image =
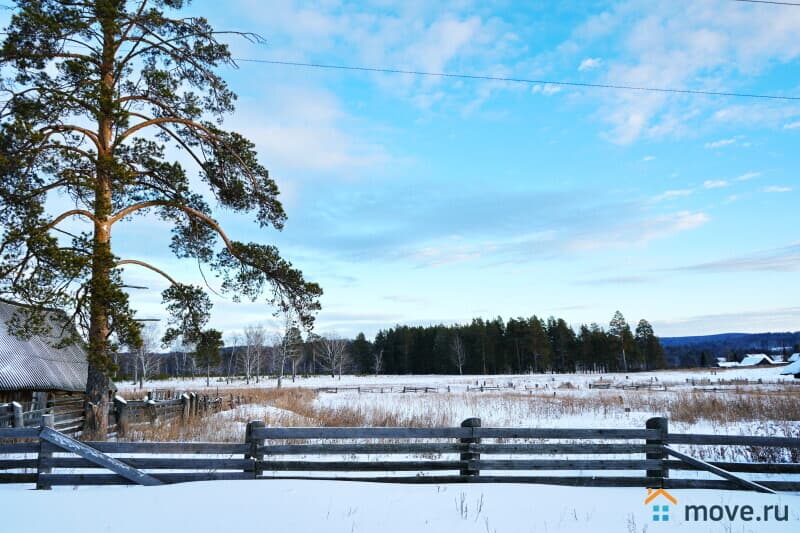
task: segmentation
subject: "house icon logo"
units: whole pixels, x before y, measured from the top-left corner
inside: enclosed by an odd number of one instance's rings
[[[644,500],[645,505],[651,506],[652,516],[652,521],[657,522],[668,522],[670,519],[670,504],[675,505],[678,503],[677,499],[664,489],[654,489],[648,488],[647,491],[648,497]]]

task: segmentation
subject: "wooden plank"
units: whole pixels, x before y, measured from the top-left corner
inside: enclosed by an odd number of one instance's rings
[[[254,430],[253,438],[262,439],[349,439],[372,438],[464,438],[472,436],[472,428],[413,428],[393,427],[389,428],[373,427],[281,427],[277,428],[260,428]]]
[[[487,470],[649,470],[661,467],[661,461],[656,460],[541,460],[487,460],[473,461],[475,468],[482,471]]]
[[[392,444],[372,443],[328,444],[303,444],[269,445],[256,448],[258,453],[269,455],[305,455],[366,454],[429,454],[460,453],[466,449],[458,443],[413,443],[409,442]]]
[[[26,443],[0,443],[0,454],[25,453],[37,453],[39,448],[38,443],[32,442]]]
[[[38,438],[39,434],[39,428],[0,428],[0,440],[7,439],[36,438]]]
[[[703,489],[726,490],[752,490],[725,480],[713,480],[691,479],[669,478],[664,480],[664,488],[671,489]],[[800,482],[794,481],[757,480],[757,483],[776,491],[785,492],[800,492]]]
[[[730,472],[772,474],[800,474],[800,463],[745,463],[723,462],[709,461],[707,463]],[[669,468],[677,470],[691,470],[693,471],[704,470],[699,468],[677,460],[671,460],[665,462]]]
[[[626,443],[618,444],[583,443],[577,444],[518,444],[504,443],[502,444],[476,444],[470,445],[470,450],[485,454],[517,454],[540,455],[599,454],[644,454],[649,450],[645,444],[630,444]]]
[[[668,454],[673,456],[689,464],[710,472],[715,474],[743,487],[763,493],[775,494],[775,491],[757,483],[747,480],[715,466],[677,451],[665,445],[663,450]]]
[[[658,432],[654,430],[632,429],[562,429],[540,428],[408,428],[394,427],[390,428],[368,427],[288,427],[258,429],[253,437],[267,439],[349,439],[372,438],[539,438],[566,439],[644,439],[656,437]]]
[[[112,474],[43,474],[44,481],[53,486],[64,485],[70,486],[91,485],[129,485],[135,483],[121,476]],[[232,480],[253,479],[252,474],[246,475],[242,472],[192,472],[188,473],[158,473],[152,475],[162,484],[168,484],[184,482],[222,480]]]
[[[121,462],[134,468],[147,470],[151,469],[192,470],[239,470],[253,466],[253,460],[239,459],[215,459],[193,458],[116,458]],[[79,457],[55,457],[50,460],[48,465],[52,468],[106,468]]]
[[[37,474],[33,473],[0,473],[0,484],[27,483],[35,483],[37,479]]]
[[[368,461],[283,461],[265,460],[257,462],[257,468],[262,471],[305,471],[310,472],[323,471],[362,472],[399,471],[422,471],[445,470],[458,470],[467,464],[462,461]]]
[[[159,480],[152,477],[131,467],[120,461],[102,453],[95,449],[51,429],[47,427],[42,427],[40,431],[40,438],[66,451],[71,452],[110,470],[138,484],[148,486],[158,485],[162,484]]]
[[[494,483],[537,484],[594,487],[652,487],[659,482],[658,478],[609,476],[584,476],[580,477],[572,476],[472,476],[453,475],[449,476],[407,476],[377,476],[373,477],[345,476],[321,476],[317,477],[303,476],[266,476],[255,478],[265,480],[322,480],[412,484],[474,483]]]
[[[0,459],[0,470],[14,469],[21,468],[36,468],[38,460],[34,458],[35,459]]]
[[[619,439],[634,440],[654,438],[658,435],[657,430],[637,429],[572,429],[550,428],[475,428],[473,436],[477,438],[535,438],[558,439]]]
[[[251,448],[245,443],[215,443],[193,442],[102,442],[89,442],[83,443],[101,452],[114,454],[129,453],[159,453],[204,454],[237,455],[247,453]]]
[[[82,431],[83,425],[84,424],[80,423],[69,426],[55,426],[54,429],[62,433],[71,434],[76,433]]]
[[[723,445],[758,446],[768,447],[791,448],[800,448],[800,438],[780,437],[743,436],[733,435],[693,434],[674,434],[670,433],[668,439],[669,444]]]

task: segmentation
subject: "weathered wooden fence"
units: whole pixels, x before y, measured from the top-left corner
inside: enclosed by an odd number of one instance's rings
[[[0,427],[40,427],[44,415],[51,413],[54,417],[54,429],[67,434],[75,434],[81,431],[84,419],[83,404],[83,399],[68,400],[64,398],[57,401],[51,402],[48,407],[40,409],[31,409],[30,402],[26,404],[15,402],[0,405]],[[113,430],[114,422],[113,414],[110,423]]]
[[[194,393],[183,393],[173,398],[169,398],[163,393],[155,397],[161,399],[132,400],[128,401],[119,396],[115,397],[113,404],[109,408],[109,434],[123,436],[131,425],[178,419],[187,419],[191,416],[197,416],[234,408],[250,401],[249,397],[234,395],[212,397],[207,395]],[[39,428],[45,415],[53,415],[53,429],[65,434],[78,435],[82,430],[85,413],[82,398],[56,398],[46,409],[30,410],[25,405],[15,402],[0,405],[0,428],[26,428],[30,427]]]
[[[706,435],[669,433],[667,419],[653,418],[641,429],[488,428],[476,418],[466,419],[459,428],[265,427],[263,422],[249,422],[244,443],[152,442],[78,442],[51,429],[52,416],[45,416],[41,428],[0,428],[0,483],[36,483],[40,489],[56,485],[155,484],[203,480],[301,478],[406,483],[532,483],[583,486],[734,489],[763,491],[800,491],[800,463],[748,462],[706,462],[692,456],[683,446],[761,447],[795,453],[800,449],[800,438]]]

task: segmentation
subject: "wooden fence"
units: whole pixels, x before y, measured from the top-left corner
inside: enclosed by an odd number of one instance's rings
[[[214,397],[195,393],[183,393],[170,399],[164,392],[156,396],[162,399],[126,400],[117,395],[109,409],[109,436],[123,436],[131,425],[178,419],[187,419],[191,416],[203,415],[229,409],[250,401],[249,397],[237,395],[219,396]],[[55,399],[46,409],[27,410],[25,406],[19,403],[0,404],[0,428],[40,428],[44,415],[53,415],[53,429],[69,435],[79,435],[82,430],[85,415],[82,398]]]
[[[56,485],[154,484],[223,479],[327,479],[405,483],[533,483],[580,486],[737,489],[762,491],[800,491],[800,463],[746,462],[706,462],[692,456],[680,446],[756,447],[789,453],[800,450],[799,438],[681,434],[670,433],[666,418],[653,418],[641,429],[482,428],[480,419],[472,418],[453,428],[267,427],[260,421],[248,423],[244,443],[154,442],[91,442],[81,443],[51,429],[52,417],[47,415],[41,428],[0,429],[0,483],[36,483],[40,489]]]

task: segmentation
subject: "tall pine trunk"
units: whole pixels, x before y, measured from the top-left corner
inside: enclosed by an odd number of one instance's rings
[[[114,46],[114,20],[110,17],[101,21],[104,37],[103,55],[100,67],[97,159],[94,194],[94,214],[95,218],[92,257],[92,276],[90,282],[90,313],[86,419],[83,434],[91,440],[105,440],[108,428],[108,414],[111,386],[109,371],[113,367],[109,351],[109,338],[110,332],[108,306],[112,289],[110,275],[114,260],[111,250],[111,240],[109,220],[112,209],[112,182],[114,170],[113,150]],[[98,9],[99,14],[104,10]]]

